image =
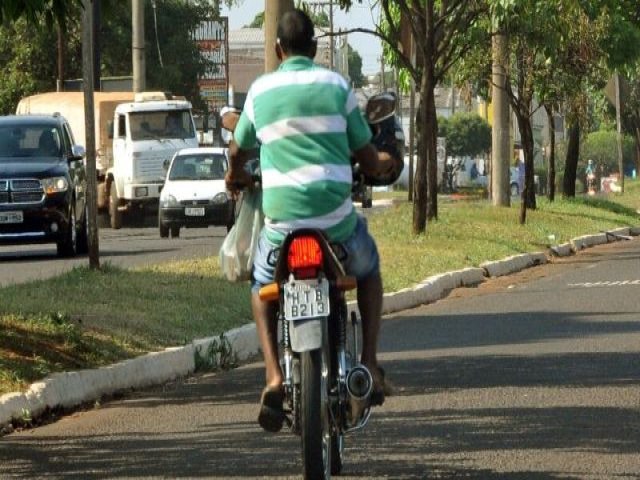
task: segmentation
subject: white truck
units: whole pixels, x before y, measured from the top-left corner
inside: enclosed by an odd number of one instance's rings
[[[124,213],[138,213],[157,212],[160,192],[165,180],[166,168],[174,154],[180,149],[198,147],[198,142],[190,102],[161,92],[96,92],[94,96],[97,184],[97,197],[98,209],[109,213],[111,228],[121,228]],[[68,120],[75,135],[82,142],[85,137],[84,92],[53,92],[26,97],[19,101],[16,114],[45,114],[58,112]]]

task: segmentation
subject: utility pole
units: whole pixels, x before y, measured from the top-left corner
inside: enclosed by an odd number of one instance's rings
[[[349,70],[349,50],[348,37],[342,37],[342,64],[343,76],[351,81]]]
[[[276,70],[280,62],[277,57],[275,50],[277,35],[277,26],[280,19],[286,12],[294,9],[294,5],[293,0],[265,0],[264,17],[265,49],[265,73]]]
[[[497,206],[510,206],[509,171],[510,156],[509,151],[509,104],[505,88],[506,76],[506,63],[508,47],[506,35],[498,34],[493,37],[492,54],[493,58],[492,77],[492,94],[493,112],[492,135],[491,184],[492,205]]]
[[[93,66],[94,88],[95,91],[101,91],[101,68],[100,70],[101,60],[100,28],[101,22],[101,0],[93,0],[93,20],[92,18],[93,34],[92,38],[93,46]]]
[[[145,57],[144,9],[144,0],[132,0],[132,47],[133,87],[133,92],[143,92],[146,88],[145,81],[146,74]]]
[[[85,124],[86,165],[87,185],[86,193],[89,235],[88,234],[89,261],[90,269],[100,269],[99,254],[99,246],[97,222],[97,199],[95,126],[94,105],[94,82],[93,75],[94,71],[93,52],[93,11],[92,0],[83,0],[82,44],[83,80]]]
[[[330,44],[329,61],[330,65],[329,66],[332,71],[334,68],[334,45],[333,29],[334,31],[333,22],[333,1],[329,0],[329,19],[330,27],[329,25],[330,33]]]
[[[304,2],[307,7],[320,7],[324,14],[324,7],[329,6],[329,30],[328,34],[329,38],[329,68],[334,69],[336,65],[334,54],[335,46],[334,33],[334,29],[333,0],[324,0],[320,1],[310,1]],[[339,65],[338,70],[343,66]]]
[[[59,23],[57,25],[57,72],[56,91],[60,92],[63,91],[64,79],[64,50],[65,44],[62,29]]]

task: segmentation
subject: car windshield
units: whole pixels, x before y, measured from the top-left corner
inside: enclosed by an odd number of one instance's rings
[[[173,160],[169,175],[169,180],[223,180],[227,167],[227,161],[225,155],[221,153],[209,153],[207,154],[179,155]]]
[[[132,140],[169,139],[178,139],[191,138],[195,136],[191,113],[189,110],[173,110],[169,111],[156,111],[136,112],[130,113],[130,127]]]
[[[59,131],[57,127],[50,125],[4,125],[0,126],[0,162],[6,162],[10,159],[18,158],[25,159],[31,158],[40,161],[44,160],[59,161],[62,150],[62,139]]]

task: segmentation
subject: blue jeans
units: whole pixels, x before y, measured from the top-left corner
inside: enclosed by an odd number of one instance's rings
[[[356,227],[351,236],[341,244],[346,253],[346,259],[342,262],[346,273],[355,277],[359,281],[379,271],[380,264],[378,252],[375,242],[368,231],[366,221],[363,217],[358,216]],[[252,292],[256,292],[263,286],[273,282],[275,266],[268,262],[270,252],[278,247],[267,240],[263,231],[260,236],[255,256],[252,277]]]

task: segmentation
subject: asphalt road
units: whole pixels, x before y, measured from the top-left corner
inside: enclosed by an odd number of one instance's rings
[[[102,215],[99,219],[99,244],[101,264],[108,263],[122,267],[150,265],[177,260],[217,255],[226,234],[226,227],[217,227],[181,229],[179,238],[160,238],[158,229],[153,218],[148,218],[144,227],[130,225],[115,231],[105,225],[106,220]],[[84,255],[69,259],[57,258],[55,244],[0,246],[0,287],[12,284],[53,277],[81,265],[89,265],[88,257]],[[385,208],[391,201],[376,200],[373,208]],[[357,210],[367,216],[372,209],[361,209],[358,203]]]
[[[396,395],[375,411],[366,429],[348,437],[344,475],[348,479],[399,478],[550,480],[555,479],[640,479],[640,238],[636,240],[594,248],[571,258],[487,282],[476,289],[457,289],[445,300],[385,318],[382,335],[382,361],[396,386]],[[258,394],[263,376],[261,364],[253,363],[232,371],[203,375],[110,401],[33,430],[19,432],[0,438],[0,478],[216,478],[252,479],[300,478],[299,439],[287,433],[266,434],[256,424]]]
[[[99,229],[100,262],[125,267],[149,265],[180,259],[200,257],[217,254],[226,234],[226,227],[211,227],[204,229],[181,229],[180,238],[160,238],[157,226],[144,228],[124,228],[117,230],[106,228]],[[88,259],[86,255],[70,259],[57,258],[55,244],[0,246],[0,286],[52,277],[81,265],[88,265]]]

